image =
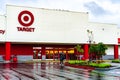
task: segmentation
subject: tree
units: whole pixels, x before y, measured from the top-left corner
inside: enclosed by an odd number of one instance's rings
[[[107,54],[104,52],[108,49],[106,45],[101,42],[99,44],[98,42],[97,49],[97,55],[99,59],[102,59],[102,56]]]
[[[104,52],[107,50],[107,46],[101,42],[97,44],[91,44],[89,50],[90,58],[89,56],[90,60],[93,59],[91,60],[96,59],[102,59],[102,56],[107,54]]]
[[[76,50],[81,53],[85,52],[84,51],[81,47],[81,45],[77,45],[76,47],[75,45]]]
[[[78,54],[79,53],[83,53],[84,51],[84,49],[82,49],[81,45],[76,45],[75,48],[77,51],[77,56]]]
[[[90,61],[94,59],[95,61],[96,59],[97,47],[97,45],[93,44],[91,44],[89,50],[89,59]]]

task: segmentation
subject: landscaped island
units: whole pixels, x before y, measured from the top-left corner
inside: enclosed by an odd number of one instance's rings
[[[90,61],[77,60],[70,60],[69,59],[68,64],[73,65],[86,66],[88,66],[96,68],[107,68],[111,67],[111,64],[110,63],[106,63],[103,61],[94,61],[88,62]]]

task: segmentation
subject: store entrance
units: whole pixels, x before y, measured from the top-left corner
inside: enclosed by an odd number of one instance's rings
[[[42,58],[41,47],[33,47],[33,59],[41,59]]]
[[[77,58],[76,57],[74,53],[74,48],[68,48],[54,47],[45,47],[45,59],[50,60],[59,60],[60,55],[59,55],[61,52],[65,54],[66,60],[73,59]],[[33,59],[42,59],[42,48],[40,47],[33,47]]]
[[[74,48],[62,48],[58,47],[60,48],[52,47],[46,47],[46,59],[50,59],[57,60],[60,58],[60,55],[59,55],[61,52],[65,54],[66,60],[72,59],[75,58],[74,52]]]

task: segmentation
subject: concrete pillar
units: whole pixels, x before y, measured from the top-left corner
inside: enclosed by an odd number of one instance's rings
[[[10,62],[11,54],[11,43],[10,42],[6,42],[5,45],[5,51],[6,49],[5,56],[5,62]]]
[[[84,44],[84,59],[87,60],[89,59],[89,45],[88,44]]]
[[[68,50],[66,48],[66,60],[69,60],[68,55]]]
[[[42,46],[42,52],[41,50],[42,56],[42,60],[45,60],[46,59],[46,55],[45,46]]]
[[[114,59],[119,59],[118,47],[117,43],[115,46],[114,44]]]

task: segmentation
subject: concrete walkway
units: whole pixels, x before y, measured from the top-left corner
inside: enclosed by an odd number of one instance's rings
[[[109,63],[113,66],[120,67],[120,63]]]

